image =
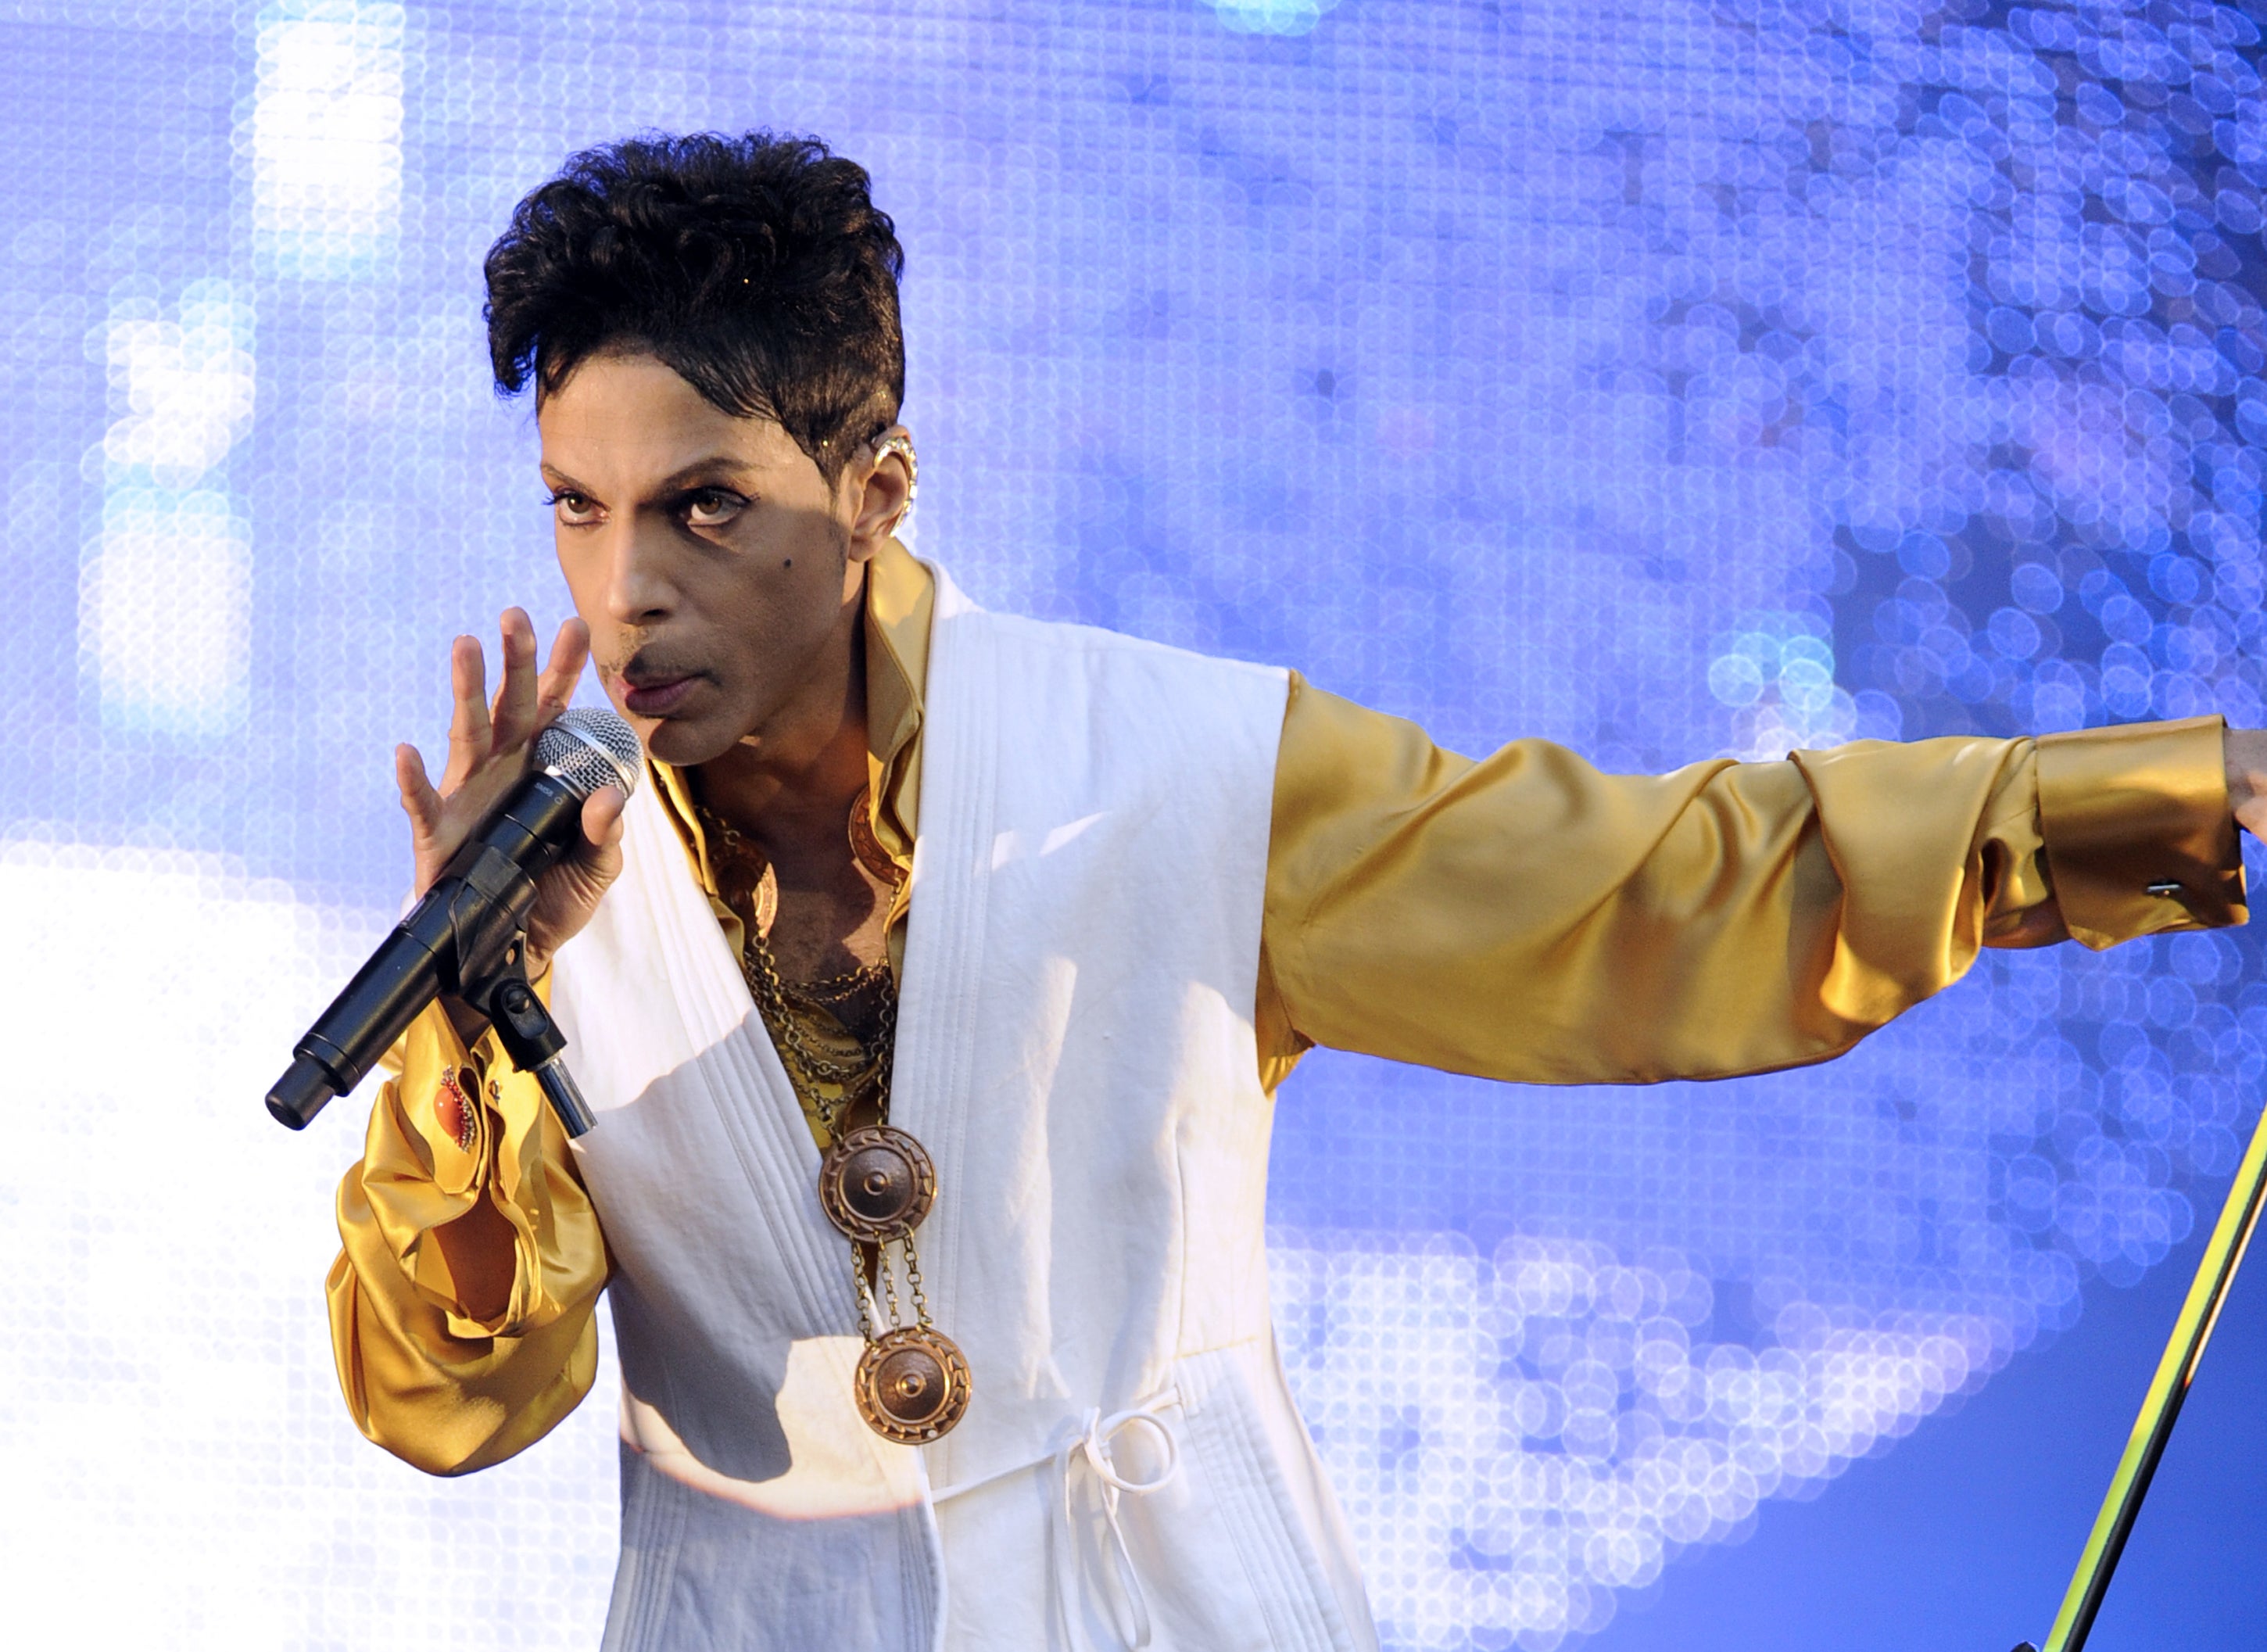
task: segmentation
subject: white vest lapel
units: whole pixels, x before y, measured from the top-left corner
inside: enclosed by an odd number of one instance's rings
[[[847,1329],[847,1274],[840,1237],[825,1222],[816,1198],[818,1153],[787,1075],[752,1004],[744,977],[657,797],[643,787],[627,811],[624,872],[576,951],[604,951],[624,965],[590,982],[571,966],[561,971],[554,1006],[572,1046],[568,1059],[605,1126],[609,1111],[635,1108],[664,1079],[700,1073],[707,1079],[701,1086],[767,1220],[770,1241],[797,1294],[810,1334]],[[605,1137],[596,1133],[587,1146],[603,1152]],[[585,1002],[584,985],[593,988],[601,1002]]]
[[[987,650],[968,646],[967,621],[981,613],[942,569],[930,566],[935,579],[923,733],[923,778],[894,1067],[891,1120],[923,1143],[937,1168],[939,1198],[915,1239],[928,1261],[927,1290],[937,1327],[954,1335],[960,1270],[934,1264],[957,1252],[966,1227],[965,1156],[975,1047],[967,1030],[978,1010],[986,942],[986,882],[978,866],[939,863],[945,847],[991,842],[997,753],[992,707],[994,662]]]

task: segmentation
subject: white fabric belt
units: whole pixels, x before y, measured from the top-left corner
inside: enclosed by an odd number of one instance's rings
[[[1077,1645],[1082,1638],[1069,1605],[1077,1593],[1075,1558],[1078,1525],[1074,1507],[1075,1485],[1082,1476],[1098,1489],[1108,1538],[1109,1560],[1132,1621],[1122,1624],[1115,1603],[1106,1604],[1103,1612],[1121,1652],[1139,1652],[1151,1642],[1153,1623],[1120,1520],[1118,1508],[1123,1494],[1147,1494],[1170,1484],[1179,1472],[1178,1441],[1156,1414],[1182,1403],[1178,1390],[1168,1390],[1149,1399],[1105,1417],[1096,1408],[1088,1410],[1079,1426],[1051,1456],[1007,1468],[967,1483],[932,1493],[931,1502],[939,1504],[1034,1468],[1053,1465],[1058,1482],[1055,1508],[1060,1522],[1053,1553],[1054,1607],[1067,1644]],[[1163,1465],[1146,1479],[1128,1479],[1115,1462],[1112,1444],[1127,1428],[1146,1428],[1162,1444]]]

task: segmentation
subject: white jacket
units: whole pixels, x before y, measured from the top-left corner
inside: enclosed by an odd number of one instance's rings
[[[922,784],[891,1116],[934,1156],[940,1193],[917,1239],[935,1322],[968,1356],[974,1399],[958,1429],[926,1449],[886,1444],[860,1421],[851,1394],[859,1349],[847,1245],[817,1200],[818,1155],[799,1106],[688,862],[649,792],[631,804],[625,876],[557,966],[553,1001],[599,1125],[576,1146],[617,1268],[610,1287],[624,1378],[622,1552],[605,1644],[611,1648],[1370,1648],[1376,1642],[1346,1532],[1285,1384],[1271,1333],[1262,1228],[1271,1105],[1258,1082],[1252,1017],[1275,758],[1287,677],[1076,627],[984,613],[939,577],[928,667]]]

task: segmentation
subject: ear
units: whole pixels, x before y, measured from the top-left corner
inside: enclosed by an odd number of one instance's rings
[[[848,559],[855,562],[869,559],[890,540],[913,501],[915,474],[909,434],[902,425],[893,425],[875,439],[879,459],[863,457],[851,466],[844,477],[853,496]]]

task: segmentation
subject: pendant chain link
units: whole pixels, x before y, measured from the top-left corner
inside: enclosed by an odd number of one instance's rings
[[[753,998],[800,1099],[816,1114],[831,1143],[837,1134],[842,1104],[821,1088],[830,1083],[847,1091],[862,1079],[873,1088],[879,1122],[888,1122],[899,995],[887,963],[868,966],[798,988],[801,996],[824,1002],[841,1002],[869,985],[878,989],[880,1007],[871,1043],[852,1032],[864,1059],[854,1063],[814,1049],[787,1005],[788,993],[766,936],[753,921],[746,921],[740,965]],[[887,1327],[902,1326],[903,1316],[887,1244],[875,1247],[870,1262],[862,1244],[852,1238],[847,1247],[862,1336],[870,1344],[877,1340],[878,1313],[873,1287],[877,1279],[887,1305]],[[916,1323],[923,1331],[933,1328],[913,1240],[910,1233],[899,1240]],[[757,854],[737,829],[705,805],[696,805],[704,825],[717,835],[722,854],[730,857]]]

